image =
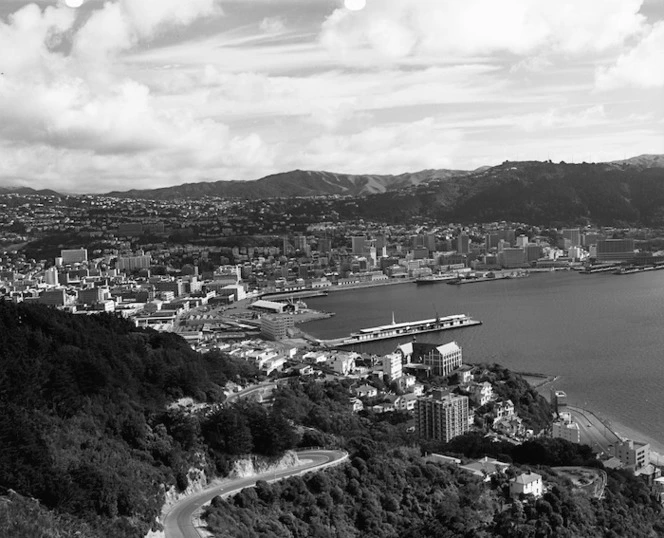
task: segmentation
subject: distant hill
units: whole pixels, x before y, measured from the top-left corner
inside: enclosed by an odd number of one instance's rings
[[[612,163],[574,164],[531,161],[506,163],[467,175],[432,181],[398,192],[389,192],[358,199],[354,204],[340,204],[337,209],[342,217],[384,218],[386,214],[396,222],[423,217],[462,222],[485,222],[497,220],[506,220],[540,224],[579,223],[664,225],[664,167],[646,167],[647,162],[655,162],[654,157],[639,164]]]
[[[271,175],[252,181],[225,181],[190,183],[179,186],[149,190],[132,190],[124,192],[110,192],[108,196],[162,200],[185,198],[199,198],[207,196],[253,199],[302,196],[333,195],[350,195],[355,196],[380,193],[397,190],[431,181],[467,175],[471,172],[451,170],[424,170],[419,172],[396,175],[363,175],[341,174],[322,171],[313,171],[295,170],[288,172]]]
[[[0,187],[0,195],[5,194],[35,195],[50,196],[60,196],[60,194],[55,191],[48,189],[37,190],[27,187]]]
[[[607,164],[632,166],[637,167],[642,169],[647,168],[664,168],[664,155],[646,154],[623,160],[613,161]]]

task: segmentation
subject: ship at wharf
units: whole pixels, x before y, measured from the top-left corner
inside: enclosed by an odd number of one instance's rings
[[[474,326],[481,325],[482,321],[476,320],[465,314],[458,314],[417,321],[397,323],[393,320],[391,324],[362,329],[353,333],[348,337],[331,340],[321,340],[320,343],[328,347],[340,347],[371,342],[417,335],[417,334],[469,327]]]

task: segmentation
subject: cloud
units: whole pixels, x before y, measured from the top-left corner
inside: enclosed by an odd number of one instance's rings
[[[551,109],[542,113],[538,112],[513,118],[513,124],[518,126],[530,132],[536,131],[542,129],[554,129],[559,128],[572,129],[576,129],[604,123],[607,121],[605,109],[604,105],[596,105],[588,108],[575,111],[565,111],[558,109]]]
[[[378,54],[396,59],[412,56],[465,56],[509,53],[523,56],[546,51],[569,54],[606,50],[619,45],[643,29],[645,18],[639,12],[642,0],[521,0],[466,0],[462,2],[451,0],[419,0],[413,3],[400,0],[371,0],[361,13],[338,9],[327,19],[323,26],[321,41],[328,49],[342,57],[349,57],[355,52],[368,49]]]
[[[215,0],[120,0],[106,3],[82,21],[77,21],[72,10],[61,7],[49,7],[42,11],[35,5],[29,5],[16,12],[5,22],[0,21],[0,49],[16,51],[2,67],[4,74],[0,79],[0,146],[13,156],[5,161],[3,177],[13,177],[6,165],[12,162],[16,165],[14,177],[31,169],[34,177],[44,181],[90,173],[103,177],[115,174],[121,177],[132,169],[137,176],[150,177],[163,173],[203,174],[207,171],[255,165],[269,167],[274,156],[258,134],[234,135],[224,123],[197,115],[193,107],[167,103],[154,95],[148,85],[121,73],[122,54],[141,43],[155,38],[165,28],[175,25],[185,25],[202,16],[218,13]],[[33,170],[30,159],[36,159],[44,170]],[[57,159],[44,166],[44,157]]]
[[[397,173],[428,168],[443,168],[451,166],[453,157],[461,142],[462,136],[459,131],[446,129],[432,118],[426,118],[420,121],[403,124],[389,124],[376,126],[348,135],[323,135],[312,140],[305,148],[298,160],[308,167],[351,173]]]
[[[281,33],[285,30],[286,26],[286,20],[282,17],[266,17],[262,19],[259,25],[259,29],[263,32],[267,34],[277,34]]]
[[[597,68],[596,77],[596,87],[601,90],[609,90],[624,87],[656,88],[664,86],[664,26],[664,22],[657,22],[635,47],[619,56],[613,66]]]

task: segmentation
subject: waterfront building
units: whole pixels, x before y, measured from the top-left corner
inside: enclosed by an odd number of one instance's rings
[[[462,348],[455,342],[451,342],[446,344],[438,346],[431,344],[418,344],[418,354],[423,364],[430,367],[434,375],[445,376],[452,374],[455,369],[459,368],[462,364]]]
[[[86,249],[82,248],[80,249],[71,249],[61,250],[62,264],[66,265],[70,264],[88,262],[88,253]]]
[[[526,262],[531,263],[529,262],[537,261],[541,257],[542,253],[542,249],[540,245],[532,243],[528,243],[525,248],[525,254]]]
[[[271,315],[263,315],[261,318],[261,336],[269,340],[282,340],[288,338],[288,331],[294,327],[294,319],[292,315],[288,314],[275,314]]]
[[[505,229],[498,231],[498,236],[499,240],[503,240],[510,245],[514,245],[515,243],[516,233],[514,229]]]
[[[434,390],[432,396],[416,399],[415,414],[418,434],[421,438],[449,442],[452,438],[465,433],[469,430],[469,410],[467,397],[454,395],[444,391]]]
[[[543,490],[542,476],[536,473],[528,472],[520,475],[510,480],[510,496],[513,498],[518,498],[521,494],[528,495],[532,495],[535,497],[541,497]]]
[[[529,242],[529,240],[527,236],[523,234],[520,234],[516,239],[516,247],[519,248],[524,249]]]
[[[364,255],[366,247],[367,240],[366,236],[352,236],[351,240],[352,244],[352,254],[356,256],[360,256]]]
[[[636,470],[644,467],[650,464],[650,444],[638,442],[627,439],[626,440],[614,443],[614,456],[619,459],[621,463],[625,466]]]
[[[383,363],[383,371],[384,375],[388,377],[389,381],[394,381],[402,376],[402,353],[394,352],[383,357],[382,361]]]
[[[498,263],[501,267],[509,269],[512,268],[519,268],[524,266],[526,262],[525,253],[524,249],[520,248],[502,248],[498,253]]]
[[[586,248],[597,245],[597,242],[604,237],[599,234],[594,232],[590,232],[583,235],[583,244]]]
[[[552,387],[550,395],[550,404],[554,412],[559,415],[566,409],[567,405],[567,394],[563,391],[556,390]]]
[[[487,233],[489,234],[485,234],[485,247],[487,251],[498,247],[499,239],[499,235],[496,233]]]
[[[564,413],[559,420],[554,421],[552,425],[552,438],[561,438],[573,443],[580,444],[580,429],[578,425],[571,420],[571,416],[567,413]]]
[[[464,231],[457,237],[457,254],[468,254],[470,251],[470,239],[468,235]]]
[[[627,261],[631,260],[635,257],[634,240],[629,238],[624,239],[610,239],[598,240],[596,254],[597,261]]]
[[[581,232],[579,228],[564,228],[562,231],[563,238],[570,240],[570,246],[575,247],[581,246]]]

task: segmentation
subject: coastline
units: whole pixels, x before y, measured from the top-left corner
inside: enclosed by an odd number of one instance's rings
[[[602,423],[616,436],[623,439],[627,439],[650,444],[652,464],[664,466],[664,442],[657,441],[650,435],[646,433],[627,426],[611,416],[604,415],[602,412],[595,409],[585,408],[581,408],[577,406],[569,406],[579,409],[594,416],[598,421]],[[550,385],[560,379],[560,376],[551,377],[545,374],[514,372],[523,377],[537,392],[548,400],[549,396]]]

